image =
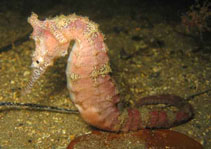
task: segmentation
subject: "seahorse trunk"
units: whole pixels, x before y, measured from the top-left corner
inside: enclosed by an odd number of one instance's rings
[[[68,83],[67,81],[69,91],[72,99],[79,110],[81,115],[85,121],[94,126],[102,129],[111,130],[117,130],[120,128],[114,128],[115,124],[118,123],[119,111],[116,106],[119,101],[118,91],[117,90],[114,83],[111,78],[108,74],[111,70],[109,66],[109,60],[107,54],[105,45],[103,42],[103,38],[102,34],[98,33],[93,33],[95,37],[94,41],[89,41],[86,39],[77,39],[72,51],[68,60],[68,64],[66,72]],[[79,43],[77,40],[80,40],[80,45]],[[99,42],[92,42],[97,41]]]
[[[45,47],[46,51],[39,52],[40,48],[36,48],[37,53],[36,58],[41,58],[37,55],[41,54],[42,59],[48,61],[48,57],[56,57],[64,55],[71,40],[75,40],[75,43],[70,54],[66,71],[67,80],[67,84],[70,95],[71,98],[78,109],[82,117],[88,124],[104,130],[113,131],[133,131],[145,128],[168,128],[174,125],[187,120],[192,116],[192,110],[190,105],[186,103],[182,105],[177,102],[178,97],[172,95],[164,96],[157,98],[156,97],[144,98],[140,100],[136,107],[126,108],[122,110],[118,108],[117,104],[120,102],[120,97],[114,81],[110,76],[111,69],[109,65],[109,58],[107,53],[108,49],[104,41],[103,34],[98,29],[98,25],[84,17],[73,15],[56,17],[51,19],[47,19],[43,21],[38,21],[37,16],[33,13],[29,20],[34,29],[33,36],[36,40],[40,37],[41,41],[37,42],[37,47]],[[149,108],[144,105],[153,104],[151,105],[160,103],[177,107],[175,111],[168,112],[167,110],[160,108]],[[45,44],[45,46],[39,44]]]

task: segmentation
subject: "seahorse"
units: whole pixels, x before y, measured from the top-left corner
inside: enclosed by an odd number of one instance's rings
[[[33,72],[30,80],[23,91],[23,95],[30,92],[34,84],[39,78],[46,71],[49,66],[52,66],[56,58],[64,56],[68,53],[68,49],[70,41],[74,40],[74,44],[68,58],[66,71],[67,85],[70,97],[79,111],[82,118],[90,125],[103,130],[118,132],[122,131],[125,132],[148,128],[169,128],[189,120],[194,115],[190,104],[182,100],[179,96],[173,95],[160,95],[141,98],[134,107],[121,107],[120,96],[117,88],[115,82],[110,75],[111,70],[109,62],[108,52],[108,48],[104,41],[104,36],[99,29],[98,25],[86,17],[79,16],[75,14],[67,15],[68,16],[62,15],[49,19],[48,18],[42,21],[38,19],[38,14],[33,13],[28,19],[28,22],[33,26],[33,31],[31,37],[35,42],[35,50],[32,56],[32,66]],[[172,111],[167,108],[147,108],[147,105],[154,105],[157,104],[162,104],[175,107]]]

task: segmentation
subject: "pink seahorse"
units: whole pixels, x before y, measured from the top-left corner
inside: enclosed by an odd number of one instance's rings
[[[68,63],[66,71],[67,85],[69,92],[71,98],[78,109],[82,117],[88,124],[104,130],[113,131],[133,131],[145,128],[168,128],[190,119],[193,115],[191,106],[183,101],[180,97],[173,95],[169,95],[151,96],[140,99],[136,106],[125,108],[119,108],[120,97],[114,81],[110,76],[111,69],[109,63],[109,58],[107,53],[108,49],[104,41],[104,35],[98,30],[98,25],[91,21],[85,17],[78,16],[74,14],[66,16],[62,15],[51,19],[47,19],[43,21],[38,20],[38,16],[33,12],[30,18],[29,16],[28,21],[32,26],[34,30],[31,36],[35,41],[36,49],[33,54],[32,63],[33,72],[32,77],[24,91],[24,93],[28,93],[36,81],[46,70],[49,66],[53,65],[54,60],[58,57],[65,56],[67,53],[68,47],[71,40],[76,41],[68,58]],[[157,108],[151,109],[147,109],[144,105],[148,105],[150,104],[164,104],[177,107],[177,111],[170,111]]]

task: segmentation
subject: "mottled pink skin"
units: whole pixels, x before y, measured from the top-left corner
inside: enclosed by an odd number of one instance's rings
[[[156,99],[154,96],[148,100],[145,98],[139,102],[138,107],[125,109],[121,111],[116,107],[120,100],[119,94],[114,82],[109,75],[110,68],[109,65],[109,60],[107,52],[107,47],[104,42],[103,34],[99,31],[96,24],[83,17],[73,15],[54,18],[50,20],[39,21],[36,14],[33,14],[29,19],[29,23],[32,24],[34,30],[31,37],[36,40],[36,49],[33,58],[34,67],[40,69],[43,65],[46,66],[52,65],[55,58],[66,55],[68,47],[71,40],[75,40],[75,43],[70,54],[66,71],[67,80],[67,84],[70,95],[71,98],[78,109],[82,117],[88,124],[104,130],[113,131],[133,131],[147,127],[152,128],[168,128],[181,121],[189,119],[192,115],[190,109],[181,112],[182,114],[174,113],[176,121],[168,121],[167,113],[163,111],[149,111],[145,113],[151,118],[146,119],[140,112],[143,105],[150,103],[153,104]],[[175,99],[177,98],[176,95],[168,98],[166,95],[162,101],[159,95],[159,103],[174,105],[176,105]],[[37,64],[36,60],[41,60]]]
[[[119,96],[117,100],[116,99],[117,94],[114,83],[111,80],[110,76],[107,73],[106,75],[97,77],[95,80],[89,76],[94,71],[94,67],[97,70],[101,68],[104,64],[108,64],[109,59],[107,55],[106,47],[103,41],[103,35],[99,32],[96,33],[96,37],[91,41],[88,40],[85,33],[86,27],[85,23],[82,20],[78,19],[72,24],[76,24],[70,28],[69,32],[66,32],[67,39],[69,34],[69,40],[75,40],[75,44],[70,55],[66,72],[68,80],[68,88],[72,98],[76,106],[79,110],[81,115],[86,122],[96,127],[104,129],[111,130],[112,129],[112,125],[117,118],[119,113],[113,101],[111,100],[115,99],[115,102],[119,101]],[[72,80],[68,77],[72,74],[77,74],[80,78],[76,80]],[[108,95],[111,99],[107,102]],[[117,114],[111,114],[115,112]]]

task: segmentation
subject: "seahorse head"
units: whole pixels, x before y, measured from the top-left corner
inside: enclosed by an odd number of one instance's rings
[[[62,42],[54,35],[56,34],[52,32],[52,27],[55,23],[50,20],[48,20],[40,21],[35,13],[32,13],[32,16],[28,18],[28,22],[32,25],[33,29],[33,31],[30,38],[34,39],[35,43],[35,50],[32,55],[32,62],[31,66],[33,70],[32,71],[32,77],[24,91],[25,93],[29,93],[34,84],[39,78],[45,72],[49,66],[52,66],[56,58],[62,56],[66,55],[69,44],[66,40],[66,42]],[[63,34],[60,31],[56,31],[59,33]]]

